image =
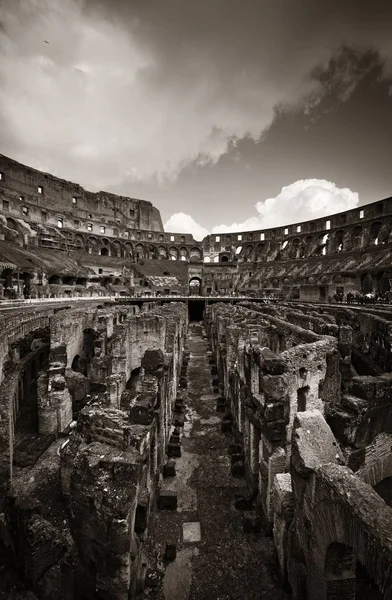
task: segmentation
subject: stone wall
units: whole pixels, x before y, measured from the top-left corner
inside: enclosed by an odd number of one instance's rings
[[[61,310],[50,318],[50,343],[49,366],[38,378],[38,431],[24,432],[24,443],[30,441],[31,454],[37,453],[27,469],[13,469],[15,411],[12,402],[18,389],[18,375],[27,366],[17,358],[13,368],[7,367],[7,376],[1,389],[1,426],[5,425],[0,438],[2,486],[0,490],[0,550],[10,553],[24,580],[39,596],[115,600],[135,597],[143,588],[148,564],[145,544],[150,534],[149,520],[156,507],[163,467],[167,459],[167,447],[183,356],[188,320],[186,307],[181,304],[153,308],[146,303],[141,312],[137,307],[115,306],[105,308]],[[122,376],[115,402],[112,395],[113,377]],[[121,357],[115,348],[125,351]]]
[[[243,464],[250,499],[265,530],[272,533],[277,552],[281,576],[288,581],[294,600],[353,600],[358,597],[391,598],[392,543],[388,535],[392,525],[392,511],[372,488],[385,478],[391,476],[389,411],[390,397],[390,376],[366,377],[354,375],[351,363],[352,330],[348,322],[327,311],[302,309],[292,305],[264,305],[256,307],[247,303],[240,305],[216,304],[206,310],[205,324],[226,402],[226,414],[221,428],[233,432],[237,445],[232,460],[232,471],[235,475]],[[351,413],[344,419],[343,414],[351,402]]]

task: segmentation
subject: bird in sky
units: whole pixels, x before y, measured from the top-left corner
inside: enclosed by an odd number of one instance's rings
[[[45,40],[43,41],[48,44],[49,44],[49,42]]]

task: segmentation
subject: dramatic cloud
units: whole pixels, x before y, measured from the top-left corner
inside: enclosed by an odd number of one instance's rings
[[[172,215],[164,225],[165,231],[175,233],[191,233],[196,240],[201,240],[209,234],[208,230],[203,227],[196,222],[192,217],[193,216],[183,213],[177,213]]]
[[[309,75],[317,65],[325,65],[344,42],[363,49],[374,45],[390,68],[391,42],[387,3],[332,0],[323,6],[310,0],[291,3],[284,0],[245,1],[239,5],[238,0],[201,0],[195,3],[172,0],[146,2],[81,0],[0,0],[0,101],[1,151],[31,165],[79,182],[91,189],[122,185],[125,194],[132,183],[157,178],[161,183],[175,178],[184,167],[192,163],[204,165],[213,164],[227,151],[229,141],[249,136],[255,140],[272,123],[275,105],[303,106],[310,93],[313,104],[319,101],[322,83]],[[348,81],[341,98],[345,99],[355,86],[355,74],[343,72]]]
[[[251,217],[243,222],[216,226],[212,228],[212,233],[248,231],[274,227],[318,218],[354,208],[359,204],[358,194],[347,188],[338,188],[334,183],[323,180],[313,179],[297,181],[283,188],[277,196],[256,204],[257,215]],[[197,224],[191,216],[179,213],[172,216],[165,224],[165,231],[182,232],[193,232],[195,239],[200,239],[208,233],[204,228]]]

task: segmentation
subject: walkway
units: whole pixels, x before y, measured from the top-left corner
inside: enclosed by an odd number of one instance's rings
[[[229,439],[220,431],[221,416],[216,411],[216,395],[212,390],[207,341],[203,339],[201,325],[190,325],[189,343],[190,358],[187,374],[188,383],[186,420],[181,443],[182,457],[176,459],[176,477],[164,479],[164,487],[169,490],[176,490],[178,494],[178,511],[165,510],[158,512],[155,537],[162,552],[167,541],[174,541],[177,545],[177,556],[175,560],[167,564],[163,582],[163,590],[146,589],[146,596],[167,600],[239,600],[245,599],[286,600],[290,597],[278,587],[276,579],[277,572],[272,538],[243,532],[242,513],[234,509],[234,495],[245,490],[244,479],[236,479],[230,473],[230,462],[228,452]]]

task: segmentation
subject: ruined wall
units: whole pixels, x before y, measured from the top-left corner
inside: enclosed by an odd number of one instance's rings
[[[155,508],[162,476],[161,471],[167,460],[167,448],[182,361],[188,321],[186,306],[178,304],[152,308],[147,303],[140,314],[138,307],[116,306],[103,308],[62,310],[50,318],[50,343],[49,368],[40,374],[38,380],[38,430],[23,431],[22,444],[30,443],[29,469],[14,468],[15,443],[13,435],[17,413],[18,378],[28,364],[17,359],[13,368],[9,368],[1,390],[1,423],[9,427],[0,438],[2,483],[0,501],[0,550],[11,555],[26,583],[41,597],[128,599],[143,590],[148,565],[144,545],[148,537],[150,514]],[[126,348],[124,372],[138,371],[125,384],[116,404],[111,406],[112,369],[118,357],[112,351],[115,342]]]
[[[205,324],[226,402],[222,430],[233,434],[236,442],[231,451],[232,474],[245,473],[249,497],[241,500],[248,508],[253,507],[263,526],[273,534],[282,577],[288,580],[294,600],[346,600],[361,597],[390,598],[391,543],[387,533],[392,525],[392,511],[371,487],[391,475],[389,416],[390,376],[370,377],[353,376],[351,369],[352,330],[348,324],[333,315],[288,304],[255,306],[246,303],[235,307],[218,303],[207,309]],[[356,405],[356,412],[342,419],[342,427],[337,427],[338,415],[343,415],[350,403]]]
[[[0,171],[2,175],[0,182],[3,202],[1,209],[7,218],[23,218],[27,223],[58,227],[58,220],[62,219],[62,227],[72,229],[87,228],[88,223],[93,227],[89,230],[98,234],[102,227],[107,227],[106,235],[114,235],[113,228],[118,232],[130,230],[163,231],[161,218],[158,210],[150,202],[116,195],[105,192],[92,193],[85,190],[79,185],[25,166],[0,154]]]
[[[272,523],[272,488],[274,476],[288,468],[291,452],[291,432],[295,416],[298,411],[317,409],[323,412],[325,404],[336,400],[340,395],[340,378],[338,360],[338,340],[330,336],[321,336],[271,315],[240,306],[235,307],[217,304],[207,310],[206,325],[222,382],[229,412],[236,434],[243,445],[245,466],[251,486],[258,497],[260,515],[267,525]]]

